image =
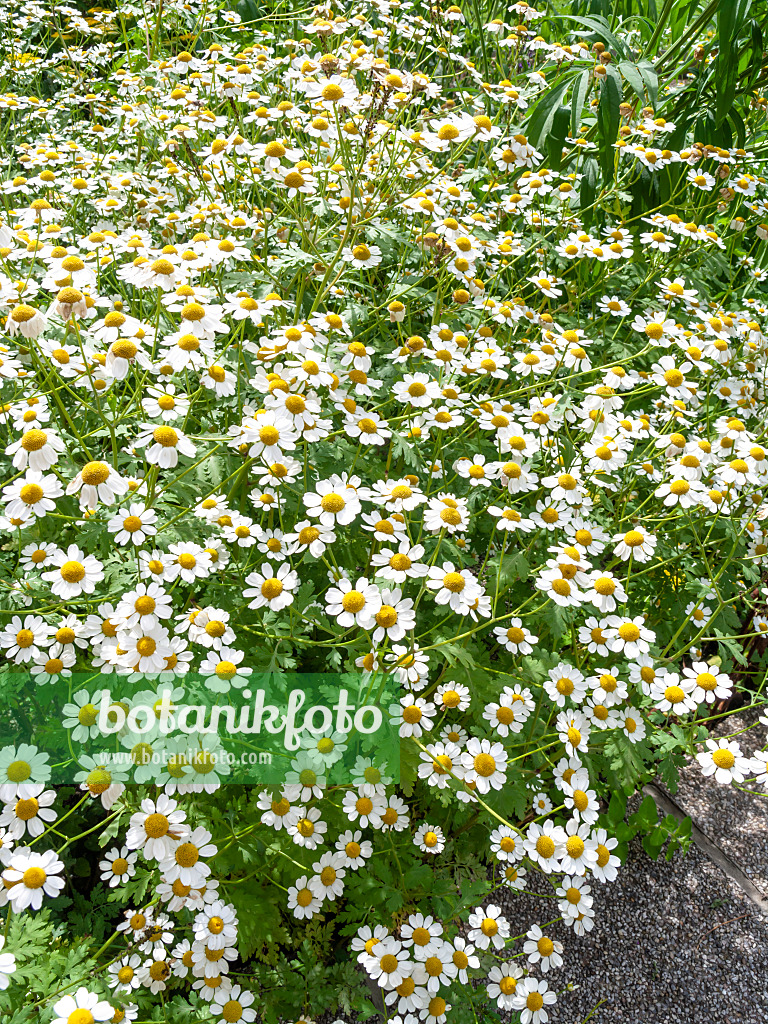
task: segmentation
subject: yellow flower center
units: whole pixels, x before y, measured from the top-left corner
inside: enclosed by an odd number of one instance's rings
[[[35,483],[23,485],[19,493],[22,501],[29,505],[33,505],[42,500],[44,496],[44,492],[41,486]]]
[[[90,462],[82,469],[81,476],[84,483],[91,486],[98,486],[106,481],[110,473],[110,468],[102,462]]]
[[[167,817],[163,814],[155,812],[148,815],[144,824],[144,829],[148,838],[159,838],[166,835],[169,831],[170,827],[170,823]]]
[[[670,485],[670,492],[678,497],[688,493],[690,490],[690,484],[685,480],[675,480]]]
[[[242,1019],[243,1006],[238,1000],[230,999],[221,1008],[220,1013],[223,1020],[230,1024],[235,1024]]]
[[[616,583],[608,577],[599,577],[594,582],[594,588],[601,596],[610,596],[616,591]]]
[[[154,441],[164,447],[174,447],[178,444],[179,438],[178,434],[175,429],[168,426],[161,426],[156,428],[153,433],[153,437]]]
[[[400,500],[410,498],[413,494],[412,488],[404,484],[399,484],[394,487],[391,492],[391,497]]]
[[[149,657],[155,653],[157,644],[153,637],[143,636],[136,642],[136,652],[142,657]]]
[[[116,357],[131,360],[136,356],[138,349],[137,345],[129,339],[122,339],[115,342],[111,347],[111,351]]]
[[[205,310],[203,306],[198,303],[193,302],[185,305],[181,312],[182,319],[193,322],[198,322],[205,318]]]
[[[376,615],[376,621],[378,625],[386,629],[394,626],[398,618],[397,610],[393,606],[384,604]]]
[[[37,314],[37,310],[30,306],[25,304],[20,304],[15,307],[11,313],[11,319],[16,323],[24,323],[29,321]]]
[[[181,844],[176,850],[175,855],[176,862],[182,867],[191,867],[195,865],[199,858],[199,849],[195,844],[189,842]]]
[[[271,425],[267,425],[260,428],[259,433],[260,441],[267,446],[274,446],[279,440],[279,432],[277,428]]]
[[[618,634],[624,641],[633,642],[639,639],[640,633],[638,626],[633,623],[623,623],[618,630]]]
[[[36,798],[32,797],[31,798],[18,800],[15,807],[15,814],[18,819],[24,821],[28,821],[35,817],[39,809],[39,804]]]
[[[85,568],[81,562],[74,560],[68,560],[61,566],[60,575],[65,581],[73,583],[79,582],[85,577],[86,573]]]
[[[449,526],[458,526],[461,522],[461,515],[458,509],[448,507],[440,511],[440,520]]]
[[[79,709],[78,716],[78,722],[86,727],[90,727],[94,725],[98,717],[98,710],[92,703],[86,703]]]
[[[24,649],[30,647],[34,642],[34,633],[28,629],[23,629],[18,631],[16,638],[17,647]]]
[[[47,435],[44,431],[37,429],[28,430],[22,437],[21,442],[22,449],[28,452],[38,451],[47,443]]]
[[[312,891],[309,888],[305,887],[297,892],[296,900],[298,905],[305,908],[311,904],[313,897]]]
[[[448,572],[443,579],[443,586],[452,593],[460,593],[466,587],[466,581],[460,572]]]
[[[727,769],[732,768],[735,763],[735,756],[730,750],[723,748],[718,748],[717,750],[713,751],[712,756],[713,761],[718,768]]]
[[[31,767],[26,761],[20,760],[16,760],[9,765],[6,771],[6,776],[9,782],[21,783],[27,780],[31,774]]]
[[[583,791],[578,789],[573,791],[573,799],[574,805],[580,812],[584,812],[588,808],[589,802],[587,794]]]
[[[38,889],[43,887],[47,879],[47,874],[41,867],[31,867],[26,870],[22,877],[22,882],[25,887],[29,889]]]
[[[67,1024],[94,1024],[95,1019],[89,1009],[79,1008],[70,1013],[67,1018]]]
[[[453,141],[460,135],[458,128],[451,124],[445,124],[439,129],[437,134],[440,141]]]
[[[351,590],[342,597],[342,606],[346,612],[358,613],[365,605],[365,598],[363,594],[356,590]]]
[[[397,969],[399,965],[396,955],[391,954],[385,954],[380,960],[380,965],[381,969],[384,974],[393,974]]]
[[[551,858],[555,852],[555,845],[553,840],[547,835],[540,835],[536,842],[536,851],[540,857],[547,859]]]
[[[489,753],[481,753],[475,756],[473,763],[474,769],[479,776],[487,778],[492,776],[497,769],[496,761]]]
[[[159,960],[152,963],[149,969],[149,976],[155,981],[162,981],[168,978],[170,974],[170,968],[168,964],[165,960]]]
[[[275,577],[265,580],[261,587],[261,594],[268,600],[272,600],[278,597],[283,591],[283,583]]]
[[[335,515],[342,510],[346,504],[345,499],[340,495],[334,492],[331,492],[323,496],[320,503],[323,511],[330,512]]]

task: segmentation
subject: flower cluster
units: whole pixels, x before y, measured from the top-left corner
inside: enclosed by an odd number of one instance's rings
[[[297,13],[297,40],[273,25],[255,30],[230,9],[171,0],[146,38],[131,4],[82,16],[69,7],[54,57],[35,39],[42,9],[30,2],[0,17],[29,59],[13,70],[30,88],[0,96],[14,129],[4,143],[13,171],[1,184],[0,250],[3,609],[0,633],[3,686],[37,730],[62,722],[78,799],[62,789],[44,742],[15,739],[0,750],[0,903],[15,914],[56,907],[75,845],[99,831],[98,884],[117,944],[98,951],[91,984],[51,1003],[57,1021],[133,1021],[171,998],[229,1022],[250,1022],[279,983],[268,973],[336,918],[361,970],[345,963],[347,987],[369,975],[396,1021],[441,1024],[463,1000],[487,1001],[531,1024],[546,1024],[567,952],[536,923],[518,936],[491,895],[530,888],[551,899],[576,938],[593,928],[593,888],[615,879],[626,845],[605,812],[611,792],[629,792],[660,769],[670,782],[688,749],[717,782],[768,787],[768,753],[743,756],[738,741],[709,738],[707,725],[744,703],[761,703],[753,657],[768,630],[765,251],[768,194],[760,163],[743,147],[715,145],[659,114],[655,89],[616,107],[604,188],[596,188],[603,98],[620,78],[603,43],[551,38],[543,12],[522,1],[479,30],[500,56],[488,81],[473,64],[469,15],[451,5],[430,24],[411,5],[379,0]],[[399,780],[373,757],[356,757],[343,784],[328,781],[349,740],[333,728],[303,737],[283,786],[229,787],[220,736],[196,737],[193,755],[154,723],[102,737],[98,713],[104,690],[122,688],[114,711],[184,699],[194,677],[215,701],[246,690],[255,672],[357,672],[374,690],[387,678],[401,696],[386,710],[403,744]],[[549,78],[572,66],[594,98],[555,146],[539,137]],[[282,1015],[330,1010],[304,989],[280,994]],[[474,865],[474,910],[455,887],[454,863]],[[40,101],[30,83],[47,68],[61,80],[55,101]],[[13,954],[1,953],[0,989],[14,970]],[[80,833],[56,827],[77,810]]]

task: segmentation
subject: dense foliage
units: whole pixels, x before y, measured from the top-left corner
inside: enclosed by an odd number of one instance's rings
[[[0,254],[2,468],[0,845],[5,923],[0,965],[0,1009],[7,1024],[296,1020],[351,1010],[369,1017],[381,990],[389,1019],[405,1024],[509,1018],[532,1024],[557,1019],[556,996],[568,982],[568,952],[546,932],[561,917],[577,941],[594,923],[593,890],[614,880],[633,834],[652,857],[686,848],[690,831],[645,802],[627,818],[627,798],[657,774],[672,790],[686,753],[721,783],[768,791],[768,752],[743,757],[738,735],[710,738],[711,726],[744,706],[764,703],[767,535],[765,401],[768,248],[763,33],[749,1],[492,5],[486,0],[454,6],[374,0],[301,9],[161,0],[94,8],[10,1],[1,9],[2,155]],[[329,702],[341,681],[358,679],[369,695],[385,680],[399,697],[382,703],[400,737],[400,765],[350,753],[353,738],[336,730],[304,735],[284,784],[233,784],[217,736],[196,736],[193,751],[159,727],[101,735],[98,708],[106,690],[113,716],[203,694],[222,706],[259,676],[320,675]],[[522,889],[540,896],[541,916],[515,936],[502,908]]]

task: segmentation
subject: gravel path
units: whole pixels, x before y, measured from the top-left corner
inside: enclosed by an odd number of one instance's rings
[[[673,862],[648,860],[639,842],[634,842],[628,860],[613,883],[594,886],[596,921],[593,931],[580,939],[559,925],[547,932],[566,946],[563,967],[547,976],[553,988],[561,978],[573,980],[576,990],[560,995],[549,1024],[580,1024],[603,998],[590,1020],[592,1024],[765,1024],[768,1019],[768,921],[742,891],[692,845],[687,858],[676,857]],[[535,899],[516,896],[505,905],[515,935],[541,919],[540,904]]]
[[[574,990],[562,993],[550,1017],[550,1024],[581,1024],[591,1012],[590,1024],[766,1024],[768,1020],[768,920],[742,890],[693,845],[685,859],[678,854],[672,862],[649,860],[638,840],[631,844],[629,857],[613,884],[594,884],[596,920],[593,931],[580,939],[560,924],[547,930],[547,934],[564,942],[564,967],[547,975],[550,986],[556,989],[571,980]],[[542,901],[518,893],[505,898],[496,896],[517,935],[536,923],[543,924]]]
[[[627,862],[612,885],[592,884],[597,922],[592,932],[579,940],[570,933],[557,935],[567,947],[561,974],[575,983],[575,990],[561,995],[549,1024],[579,1024],[604,999],[590,1019],[591,1024],[766,1024],[768,1017],[768,916],[708,857],[692,844],[688,856],[652,862],[635,840]],[[744,793],[704,777],[697,763],[691,761],[682,771],[679,790],[671,799],[728,858],[752,881],[762,897],[768,898],[768,799]],[[516,935],[541,917],[534,899],[513,898],[506,902]],[[712,735],[731,735],[756,723],[756,714],[733,715],[714,730]],[[750,755],[764,743],[765,727],[758,725],[737,737],[744,755]],[[559,926],[552,929],[552,934],[566,931]]]
[[[582,1024],[588,1016],[591,1024],[768,1024],[768,915],[709,857],[692,843],[687,857],[676,855],[672,862],[649,860],[639,841],[633,841],[627,861],[612,884],[591,883],[596,915],[593,931],[580,939],[559,924],[546,931],[565,945],[564,965],[546,976],[551,988],[558,989],[570,980],[573,989],[560,994],[548,1024]],[[757,899],[768,900],[768,799],[743,793],[705,778],[693,761],[681,773],[680,789],[671,799],[726,856],[742,870]],[[528,895],[495,893],[494,898],[510,921],[512,934],[520,934],[536,923],[544,924],[542,901]],[[737,737],[746,756],[763,744],[766,728],[759,725]],[[755,723],[754,715],[732,715],[712,735],[730,735]]]
[[[673,799],[699,826],[716,845],[742,868],[746,875],[768,896],[768,794],[762,798],[746,794],[732,787],[719,785],[704,777],[696,764],[690,764],[681,772],[680,787]],[[752,712],[733,716],[718,725],[713,731],[713,737],[729,735],[750,728],[734,738],[740,745],[743,755],[750,756],[763,745],[767,729],[756,721],[758,717]]]

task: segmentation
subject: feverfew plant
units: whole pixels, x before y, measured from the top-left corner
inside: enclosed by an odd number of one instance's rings
[[[745,705],[765,704],[768,536],[766,416],[768,208],[764,162],[766,99],[757,92],[762,46],[748,5],[662,4],[653,19],[616,0],[607,19],[564,4],[450,5],[368,0],[300,7],[171,0],[90,8],[9,0],[0,13],[3,180],[0,184],[0,421],[2,461],[0,845],[0,1008],[10,1022],[309,1020],[329,1012],[382,1013],[397,1024],[467,1022],[510,1011],[524,1024],[558,1021],[556,999],[569,983],[569,947],[593,927],[595,891],[615,880],[633,834],[653,857],[687,847],[691,826],[659,818],[649,799],[625,822],[627,799],[657,774],[672,790],[686,753],[717,783],[768,793],[768,752],[747,756],[740,736],[711,728]],[[367,695],[397,691],[380,709],[399,736],[399,764],[385,765],[375,749],[353,756],[352,734],[336,724],[301,737],[281,783],[239,784],[219,735],[196,736],[193,749],[161,730],[162,712],[201,692],[222,703],[289,672],[360,678]],[[505,910],[521,889],[540,896],[541,920],[513,924]],[[567,944],[547,934],[558,919],[573,933]]]

